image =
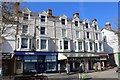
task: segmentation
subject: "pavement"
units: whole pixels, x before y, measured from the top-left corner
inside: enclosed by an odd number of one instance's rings
[[[84,80],[118,80],[120,73],[118,73],[116,72],[116,68],[112,68],[114,69],[110,69],[105,71],[101,71],[89,73],[85,73],[85,77],[86,79]],[[69,75],[64,72],[62,73],[44,73],[42,74],[48,76],[48,80],[80,80],[79,77],[79,73],[70,72],[70,74]],[[9,79],[8,78],[5,78],[1,80],[15,80],[13,78]]]

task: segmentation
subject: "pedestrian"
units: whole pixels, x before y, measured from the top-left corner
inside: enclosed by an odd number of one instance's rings
[[[82,79],[83,77],[83,71],[84,73],[83,67],[83,63],[80,63],[79,70],[79,79]]]
[[[69,74],[70,72],[70,66],[68,62],[66,65],[66,73]]]

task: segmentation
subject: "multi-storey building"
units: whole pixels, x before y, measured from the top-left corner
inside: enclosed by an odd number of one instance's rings
[[[119,54],[118,55],[119,51],[119,46],[118,33],[117,31],[111,29],[111,24],[108,22],[106,22],[105,26],[107,27],[103,29],[102,30],[103,39],[104,43],[103,41],[104,45],[104,50],[107,54],[108,52],[110,56],[109,55],[110,59],[111,60],[109,60],[111,64],[111,65],[115,65],[115,63],[118,67],[120,63]],[[114,62],[114,60],[115,60],[115,61]]]
[[[82,21],[79,17],[79,13],[77,13],[73,14],[73,18],[69,18],[65,15],[57,16],[53,16],[52,14],[52,10],[48,8],[48,11],[43,11],[40,13],[34,13],[29,10],[29,9],[25,9],[21,11],[22,15],[19,19],[20,24],[18,25],[16,30],[17,34],[15,38],[14,52],[15,62],[14,67],[15,65],[15,69],[14,69],[16,74],[29,73],[34,72],[32,73],[47,72],[52,71],[65,70],[65,64],[69,62],[71,71],[78,70],[79,66],[81,62],[84,62],[86,72],[87,71],[93,69],[93,67],[94,63],[101,60],[101,56],[100,54],[104,52],[103,45],[101,30],[98,25],[97,20],[95,19],[91,22],[90,23],[87,19]]]

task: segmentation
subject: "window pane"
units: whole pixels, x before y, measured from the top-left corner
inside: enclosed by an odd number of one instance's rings
[[[97,25],[95,25],[95,30],[97,30]]]
[[[81,50],[82,50],[82,42],[78,42],[78,49]]]
[[[27,48],[28,40],[28,38],[22,38],[21,41],[21,48]]]
[[[75,50],[77,49],[76,42],[77,41],[74,42]]]
[[[41,40],[41,49],[46,49],[46,40],[42,39]]]
[[[86,23],[86,28],[88,28],[88,23]]]
[[[98,34],[96,32],[96,40],[98,40]]]
[[[45,34],[45,27],[41,27],[40,32],[40,34]]]
[[[39,49],[39,39],[37,39],[37,49]]]
[[[28,29],[28,25],[23,25],[22,32],[23,33],[27,33]]]
[[[79,33],[81,32],[77,31],[76,32],[76,38],[79,38],[80,34]]]
[[[45,16],[41,16],[41,22],[45,22]]]
[[[93,46],[92,47],[92,42],[90,42],[90,50],[94,49],[92,48]]]
[[[98,46],[96,42],[96,50],[98,50]]]
[[[88,42],[86,42],[86,51],[88,51]]]
[[[75,26],[78,26],[78,21],[75,21]]]
[[[66,37],[66,29],[62,29],[62,37]]]
[[[31,49],[31,38],[29,41],[29,49]]]
[[[68,41],[64,41],[64,49],[68,49]]]
[[[24,20],[28,20],[28,16],[30,15],[25,13],[23,19]]]
[[[89,40],[89,32],[87,32],[87,37]]]
[[[63,19],[61,20],[63,25],[65,25],[65,19]]]
[[[99,42],[99,46],[100,52],[102,49],[101,42],[100,44]]]
[[[60,49],[62,49],[62,41],[60,41]]]

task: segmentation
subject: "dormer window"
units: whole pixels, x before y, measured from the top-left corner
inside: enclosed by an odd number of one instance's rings
[[[45,22],[45,16],[41,16],[41,22]]]
[[[64,26],[65,24],[65,19],[61,19],[61,22]]]
[[[23,20],[28,20],[28,18],[29,14],[25,13],[24,14]]]
[[[84,24],[86,25],[86,28],[88,28],[88,23]]]
[[[97,30],[97,25],[95,25],[95,30]]]
[[[28,25],[23,25],[22,29],[22,33],[28,33]]]
[[[78,21],[75,21],[75,26],[78,26]]]

